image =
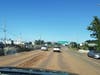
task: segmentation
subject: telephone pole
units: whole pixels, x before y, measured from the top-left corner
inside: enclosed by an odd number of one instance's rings
[[[4,38],[4,43],[6,47],[6,42],[7,38],[6,34],[7,30],[6,29],[6,24],[4,20],[3,28]]]

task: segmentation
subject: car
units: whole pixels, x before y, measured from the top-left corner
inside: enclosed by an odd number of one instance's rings
[[[41,50],[46,51],[48,51],[48,47],[47,46],[43,46],[42,45]]]
[[[54,47],[53,50],[53,52],[61,52],[61,47]]]
[[[100,59],[100,51],[91,50],[87,53],[88,57],[91,57],[96,59]]]

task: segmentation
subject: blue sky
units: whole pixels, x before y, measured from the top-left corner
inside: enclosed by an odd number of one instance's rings
[[[89,35],[91,33],[85,29],[87,28],[87,27],[93,19],[93,16],[97,16],[100,17],[100,6],[97,5],[100,4],[100,0],[0,0],[0,27],[1,29],[3,24],[6,24],[7,32],[7,37],[9,38],[16,39],[21,36],[19,35],[21,34],[22,39],[25,40],[32,40],[39,39],[41,36],[41,39],[48,41],[55,41],[64,40],[71,41],[82,42],[86,40],[91,39]],[[4,37],[3,36],[2,29],[1,30],[0,31],[0,38]]]

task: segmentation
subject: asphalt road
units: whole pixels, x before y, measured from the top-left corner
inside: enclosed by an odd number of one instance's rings
[[[9,66],[22,67],[37,68],[41,68],[55,70],[65,71],[70,73],[74,75],[100,75],[100,60],[93,59],[86,56],[86,54],[82,54],[72,50],[70,50],[66,47],[64,47],[63,46],[62,51],[61,53],[55,52],[52,51],[52,47],[51,49],[48,50],[50,51],[45,51],[37,50],[29,52],[23,52],[18,54],[5,56],[1,56],[0,59],[0,66]]]

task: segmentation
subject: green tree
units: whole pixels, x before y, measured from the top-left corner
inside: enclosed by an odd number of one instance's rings
[[[52,42],[49,41],[44,43],[48,45],[48,46],[52,46]]]
[[[70,42],[69,46],[70,44],[70,47],[75,48],[77,48],[78,44],[75,42]]]
[[[53,43],[51,42],[45,42],[49,45],[51,45]]]
[[[41,45],[45,44],[44,40],[35,40],[35,44],[37,45]]]
[[[100,19],[96,16],[95,16],[93,21],[91,22],[90,26],[87,27],[87,30],[91,31],[90,37],[91,35],[91,37],[96,39],[97,41],[96,42],[97,46],[97,50],[100,50]]]

